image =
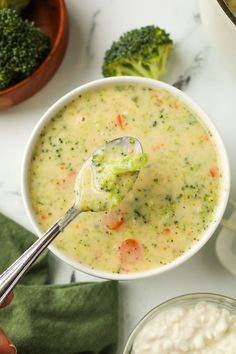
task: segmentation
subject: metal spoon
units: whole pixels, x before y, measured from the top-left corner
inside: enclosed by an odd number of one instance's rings
[[[77,216],[84,211],[79,208],[77,201],[77,197],[75,200],[74,205],[52,226],[35,242],[7,269],[0,275],[0,304],[2,304],[6,298],[34,262],[54,239],[57,235],[61,233],[68,224]],[[88,165],[88,164],[92,165],[92,159],[94,155],[105,149],[111,149],[118,146],[125,152],[134,151],[134,153],[139,154],[143,152],[141,144],[136,138],[128,137],[123,137],[112,140],[105,145],[97,150],[86,160],[84,164]],[[138,175],[138,171],[134,175],[134,182]],[[77,177],[78,178],[82,169],[84,165],[83,165]]]

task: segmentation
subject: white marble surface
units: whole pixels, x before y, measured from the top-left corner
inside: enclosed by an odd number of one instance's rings
[[[200,19],[197,0],[66,0],[68,10],[70,18],[70,38],[68,50],[60,68],[51,81],[35,96],[23,103],[13,108],[0,112],[0,151],[1,157],[0,180],[0,211],[26,227],[32,229],[23,207],[20,190],[21,162],[25,145],[33,128],[44,111],[58,98],[78,85],[100,77],[102,60],[105,51],[116,38],[125,31],[142,25],[155,24],[168,30],[175,42],[175,50],[168,67],[168,74],[163,80],[169,83],[176,84],[200,104],[209,115],[218,128],[224,140],[229,156],[232,172],[232,183],[231,198],[236,199],[236,168],[234,163],[236,122],[235,97],[235,79],[218,60],[208,42]],[[215,243],[216,235],[214,235],[204,248],[190,260],[178,268],[154,278],[120,284],[120,320],[121,326],[119,348],[118,353],[120,353],[130,331],[141,317],[150,309],[162,301],[180,294],[199,291],[211,291],[236,297],[235,283],[236,279],[223,269],[216,257],[215,250]],[[56,282],[67,282],[71,280],[72,269],[57,260],[54,272],[54,278]],[[76,280],[90,279],[88,276],[76,273]]]

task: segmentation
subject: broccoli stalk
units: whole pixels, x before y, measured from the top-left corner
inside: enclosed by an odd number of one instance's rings
[[[50,49],[50,42],[49,37],[44,34],[40,29],[35,27],[33,23],[29,22],[28,20],[24,20],[18,15],[16,11],[8,8],[0,10],[0,91],[15,84],[33,73],[46,57]]]
[[[173,42],[165,31],[157,27],[151,26],[147,26],[139,29],[135,29],[131,31],[124,33],[117,41],[113,43],[111,47],[105,54],[102,70],[104,77],[115,76],[121,76],[125,75],[132,76],[142,76],[156,79],[160,79],[164,74],[167,61],[173,46]]]

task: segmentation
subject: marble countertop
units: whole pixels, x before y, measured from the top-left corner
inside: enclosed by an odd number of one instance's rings
[[[170,33],[175,43],[175,49],[168,66],[168,74],[164,77],[165,81],[178,87],[187,93],[205,110],[217,127],[225,143],[231,166],[231,175],[232,179],[231,198],[236,200],[236,166],[234,161],[236,121],[235,102],[235,80],[219,61],[215,53],[208,42],[200,17],[197,0],[66,0],[70,21],[70,39],[68,49],[62,64],[53,78],[41,91],[25,102],[10,109],[0,111],[0,149],[1,153],[0,184],[0,211],[31,230],[32,228],[23,207],[20,188],[21,163],[26,143],[33,128],[47,108],[60,97],[72,89],[84,83],[101,77],[101,65],[105,50],[125,31],[144,25],[154,24],[164,28]],[[191,259],[176,269],[153,278],[137,281],[120,283],[120,339],[118,353],[120,353],[131,330],[142,316],[153,307],[164,300],[180,294],[194,292],[215,292],[236,297],[235,278],[222,267],[215,253],[215,243],[217,234]],[[54,281],[58,283],[93,279],[93,278],[75,271],[68,266],[55,259],[54,264]]]

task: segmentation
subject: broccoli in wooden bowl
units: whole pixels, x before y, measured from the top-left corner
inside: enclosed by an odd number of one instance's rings
[[[5,108],[18,103],[30,97],[46,84],[56,71],[61,62],[65,52],[68,40],[68,23],[64,0],[51,0],[44,2],[37,0],[23,0],[16,2],[13,0],[0,0],[0,108]]]
[[[0,90],[3,90],[14,85],[32,74],[44,60],[48,54],[51,46],[49,37],[45,34],[31,22],[24,20],[18,15],[16,11],[9,8],[0,9],[0,35],[1,39],[0,44]]]

